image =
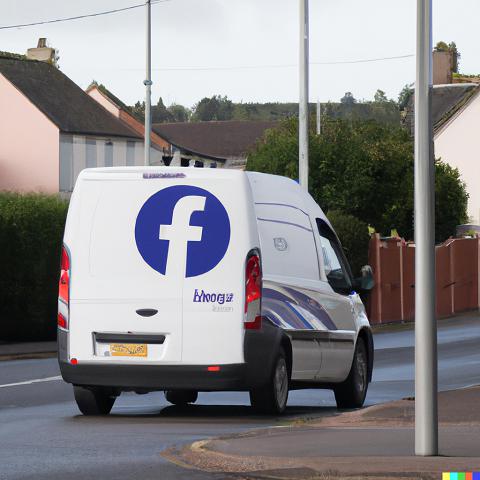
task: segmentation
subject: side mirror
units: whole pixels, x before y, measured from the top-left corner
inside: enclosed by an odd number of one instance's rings
[[[367,292],[373,289],[375,283],[372,268],[368,265],[366,265],[361,268],[361,277],[356,278],[354,281],[354,287],[361,291]]]

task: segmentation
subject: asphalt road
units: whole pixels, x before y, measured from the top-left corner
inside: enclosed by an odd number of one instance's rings
[[[243,393],[216,393],[200,394],[196,405],[183,410],[168,405],[161,392],[146,395],[124,394],[118,399],[110,416],[103,418],[87,418],[80,415],[73,400],[71,386],[58,379],[59,371],[55,359],[0,361],[0,479],[108,479],[178,479],[233,478],[226,474],[212,474],[183,469],[163,459],[160,452],[166,448],[209,437],[235,433],[254,428],[280,425],[292,417],[328,415],[335,411],[333,393],[326,391],[309,390],[290,392],[287,417],[279,418],[253,415],[248,405],[248,395]],[[480,316],[465,316],[461,318],[441,321],[439,325],[439,384],[441,390],[450,390],[480,383]],[[410,396],[414,393],[413,332],[408,330],[375,334],[376,353],[373,382],[370,387],[367,405]]]

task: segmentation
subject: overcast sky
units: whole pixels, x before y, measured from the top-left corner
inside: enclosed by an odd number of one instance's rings
[[[161,96],[167,105],[173,102],[191,106],[203,97],[215,94],[226,95],[234,101],[255,102],[278,101],[298,101],[298,0],[170,0],[152,6],[152,33],[153,103]],[[319,65],[314,63],[368,59],[413,54],[415,49],[415,0],[310,0],[310,100],[337,101],[348,90],[358,99],[371,99],[378,87],[396,99],[401,88],[414,80],[414,58],[341,65]],[[84,89],[94,79],[103,84],[129,105],[144,97],[145,13],[143,7],[110,15],[61,23],[0,31],[0,50],[22,53],[36,45],[38,37],[47,37],[50,45],[59,50],[61,70]],[[480,42],[477,34],[480,15],[480,0],[434,0],[434,41],[455,41],[461,54],[460,70],[465,73],[480,73]],[[138,4],[143,0],[0,0],[0,26],[32,22],[96,12]]]

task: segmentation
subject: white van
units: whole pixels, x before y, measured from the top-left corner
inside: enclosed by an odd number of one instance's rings
[[[285,409],[289,389],[312,388],[334,389],[338,408],[362,406],[372,374],[373,342],[370,327],[358,292],[372,287],[372,271],[365,267],[362,278],[354,280],[337,237],[321,208],[294,180],[278,176],[223,169],[159,167],[83,169],[72,194],[64,236],[59,290],[58,333],[59,361],[63,379],[73,385],[78,408],[86,415],[109,413],[117,396],[124,391],[145,392],[165,390],[167,400],[177,405],[196,401],[198,391],[249,391],[252,405],[260,411],[280,414]]]

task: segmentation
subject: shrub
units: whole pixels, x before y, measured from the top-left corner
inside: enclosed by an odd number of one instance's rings
[[[330,210],[327,215],[335,230],[341,242],[348,260],[352,269],[354,277],[360,276],[361,267],[368,263],[368,253],[370,237],[367,224],[358,219],[352,215],[343,212],[339,210]]]
[[[5,340],[39,340],[55,338],[56,328],[57,294],[60,252],[68,203],[55,195],[7,193],[0,193],[0,316],[1,338]]]
[[[379,234],[388,235],[395,228],[401,236],[409,240],[413,239],[414,185],[414,152],[412,139],[408,131],[399,126],[383,124],[373,121],[351,121],[326,119],[323,123],[321,135],[316,135],[313,119],[310,124],[309,151],[309,192],[324,211],[341,210],[372,226]],[[268,130],[249,155],[247,165],[248,170],[287,176],[291,178],[298,178],[298,118],[282,121],[277,128]],[[467,216],[467,193],[458,171],[436,160],[436,239],[438,243],[455,234],[455,226],[464,223]]]

